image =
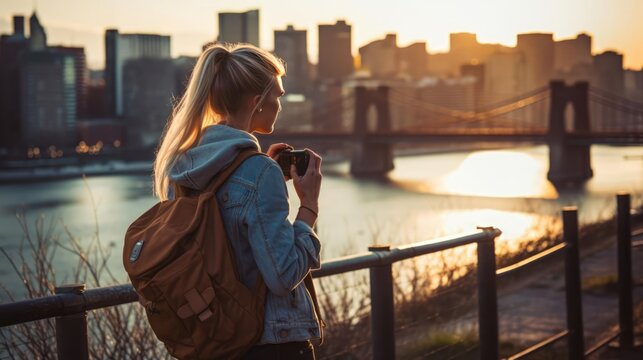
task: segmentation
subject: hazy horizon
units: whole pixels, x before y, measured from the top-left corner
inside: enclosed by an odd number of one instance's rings
[[[100,70],[104,65],[104,32],[106,28],[116,28],[123,33],[156,33],[171,36],[172,56],[186,55],[197,56],[203,44],[217,37],[217,13],[228,11],[243,11],[256,8],[260,9],[260,35],[261,47],[273,49],[273,31],[286,28],[287,24],[294,24],[295,28],[308,30],[308,52],[312,63],[317,61],[317,24],[334,24],[337,19],[345,19],[352,27],[352,47],[355,55],[358,48],[389,33],[397,33],[399,46],[404,46],[417,41],[426,41],[429,53],[447,52],[450,32],[476,32],[480,43],[497,43],[508,46],[515,46],[516,34],[530,32],[552,32],[556,40],[571,38],[582,32],[592,35],[594,53],[612,50],[624,53],[624,67],[638,70],[643,68],[643,23],[636,20],[643,12],[643,1],[631,0],[618,0],[619,7],[604,0],[566,0],[562,5],[553,0],[545,0],[537,2],[498,0],[480,2],[457,0],[447,3],[398,0],[395,7],[390,7],[387,2],[360,0],[351,1],[329,0],[322,4],[308,0],[289,0],[265,4],[252,0],[225,0],[214,3],[202,0],[184,0],[180,6],[169,0],[162,0],[152,4],[142,0],[114,0],[109,2],[98,0],[38,0],[36,9],[39,19],[47,32],[49,45],[84,46],[89,67]],[[18,0],[11,3],[0,2],[0,33],[6,34],[12,32],[12,15],[24,15],[27,21],[34,8],[35,0]]]

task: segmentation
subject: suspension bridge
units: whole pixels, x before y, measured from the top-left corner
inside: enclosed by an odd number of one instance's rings
[[[295,144],[328,143],[344,143],[352,146],[351,173],[358,176],[382,176],[394,168],[392,147],[396,144],[447,142],[451,143],[482,142],[547,144],[549,148],[549,164],[548,179],[557,186],[572,183],[582,183],[593,176],[590,158],[590,146],[596,144],[625,145],[643,144],[643,103],[637,102],[618,94],[590,86],[586,81],[568,85],[561,81],[553,81],[547,86],[538,88],[521,95],[483,106],[473,106],[475,110],[446,106],[431,101],[420,91],[384,86],[375,87],[355,86],[348,94],[329,101],[315,116],[316,123],[331,120],[340,125],[332,129],[303,132],[279,132],[259,138],[263,142],[269,143],[282,141]]]

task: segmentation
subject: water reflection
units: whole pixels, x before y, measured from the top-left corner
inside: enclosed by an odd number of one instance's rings
[[[549,216],[545,214],[540,214],[511,211],[505,211],[490,209],[477,209],[473,210],[466,210],[450,211],[439,214],[439,221],[444,226],[447,233],[453,233],[469,231],[475,226],[493,226],[502,230],[502,235],[496,239],[496,248],[501,252],[511,253],[520,250],[523,245],[525,240],[533,239],[543,235],[543,232],[554,232],[558,231],[559,224],[555,221],[555,216]]]
[[[469,154],[455,170],[445,175],[437,184],[436,191],[452,194],[480,196],[513,198],[518,197],[557,199],[558,194],[552,184],[547,181],[545,163],[524,152],[506,151],[484,151]]]

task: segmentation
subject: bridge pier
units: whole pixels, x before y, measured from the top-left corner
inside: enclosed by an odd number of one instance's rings
[[[590,131],[588,100],[588,82],[580,82],[568,87],[563,81],[554,81],[550,83],[551,97],[548,140],[549,150],[549,170],[547,175],[548,179],[557,187],[582,184],[593,176],[590,157],[590,145],[579,144],[572,141],[570,132],[586,132]],[[566,127],[565,112],[568,102],[572,105],[574,112],[572,127],[569,132]]]
[[[376,131],[387,131],[391,129],[390,112],[388,97],[389,87],[381,86],[375,89],[368,89],[362,85],[355,88],[355,104],[354,140],[350,170],[351,174],[355,176],[376,177],[384,176],[394,168],[392,150],[390,144],[386,144],[369,142],[369,132]],[[375,106],[376,114],[377,114],[375,124],[369,124],[368,113],[371,106]]]

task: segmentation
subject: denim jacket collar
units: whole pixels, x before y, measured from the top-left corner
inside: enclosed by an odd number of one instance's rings
[[[260,151],[260,146],[256,137],[247,132],[224,125],[214,125],[205,128],[202,137],[197,146],[190,149],[180,156],[170,173],[170,181],[175,182],[182,186],[198,190],[205,188],[212,178],[233,161],[240,151],[249,148],[254,148]]]

